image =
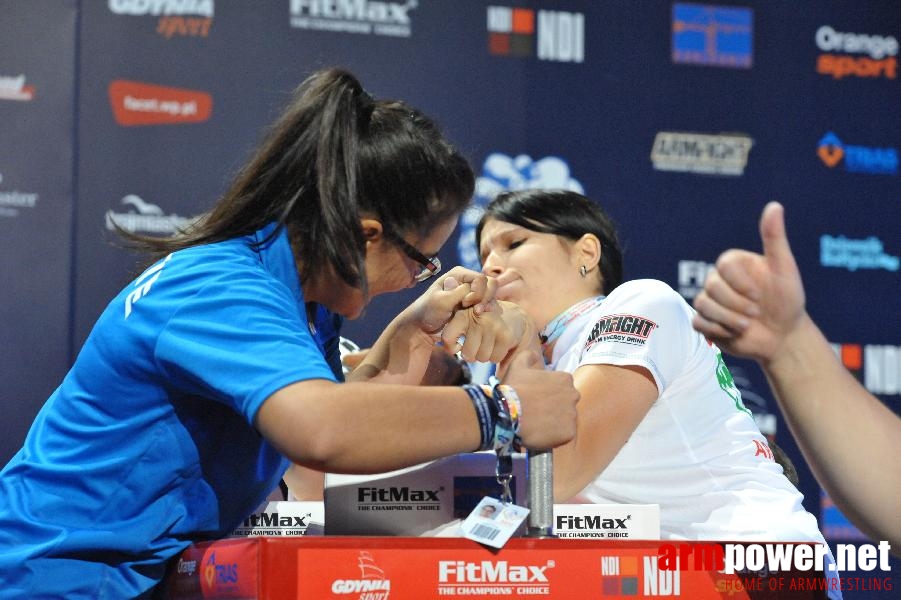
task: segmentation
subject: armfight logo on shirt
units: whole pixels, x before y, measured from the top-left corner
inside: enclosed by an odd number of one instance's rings
[[[594,325],[585,344],[585,350],[600,341],[625,343],[635,345],[644,345],[650,335],[657,326],[655,322],[640,316],[621,314],[605,316]]]

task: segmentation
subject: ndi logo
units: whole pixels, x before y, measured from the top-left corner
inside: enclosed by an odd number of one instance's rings
[[[583,13],[542,10],[537,10],[537,27],[536,23],[536,11],[528,8],[501,6],[487,6],[488,49],[491,54],[505,56],[527,57],[533,55],[534,39],[537,31],[537,58],[541,60],[580,63],[584,62],[585,22]]]
[[[565,189],[581,193],[585,193],[581,183],[572,177],[569,166],[563,159],[552,156],[536,160],[527,155],[509,156],[499,153],[492,153],[484,161],[481,174],[476,181],[473,205],[464,212],[460,220],[461,233],[458,242],[458,254],[461,264],[471,269],[477,270],[481,268],[478,248],[475,244],[475,228],[482,216],[487,205],[501,192],[528,189]]]
[[[843,143],[831,130],[818,143],[817,153],[822,162],[829,168],[835,168],[840,162],[844,162],[845,169],[850,172],[876,174],[898,175],[898,149],[891,147],[877,148],[849,145]]]
[[[890,345],[880,345],[849,343],[842,344],[832,344],[832,348],[843,364],[864,386],[867,390],[875,394],[894,395],[901,394],[901,347]]]

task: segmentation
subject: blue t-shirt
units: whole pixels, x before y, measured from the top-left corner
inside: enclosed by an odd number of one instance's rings
[[[291,383],[311,379],[337,380],[325,356],[330,347],[335,361],[340,318],[319,307],[315,315],[316,335],[311,335],[295,262],[284,230],[263,247],[253,247],[274,229],[272,225],[253,235],[175,252],[148,269],[107,305],[69,373],[38,414],[23,447],[0,473],[0,597],[133,598],[152,588],[163,577],[166,562],[192,542],[226,535],[262,502],[279,481],[289,463],[251,425],[261,405],[274,392]]]

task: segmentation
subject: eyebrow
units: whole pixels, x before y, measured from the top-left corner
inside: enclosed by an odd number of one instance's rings
[[[491,236],[487,238],[483,238],[483,243],[492,245],[496,244],[498,240],[523,228],[517,225],[511,224],[507,224],[510,225],[496,232]],[[479,253],[480,261],[484,255],[483,244],[480,244]]]

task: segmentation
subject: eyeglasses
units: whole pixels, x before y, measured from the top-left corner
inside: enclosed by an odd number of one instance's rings
[[[401,236],[390,229],[384,227],[383,231],[384,235],[393,242],[411,259],[420,264],[422,268],[414,277],[416,282],[421,282],[426,280],[440,272],[441,268],[441,263],[438,257],[428,257],[406,241]]]

